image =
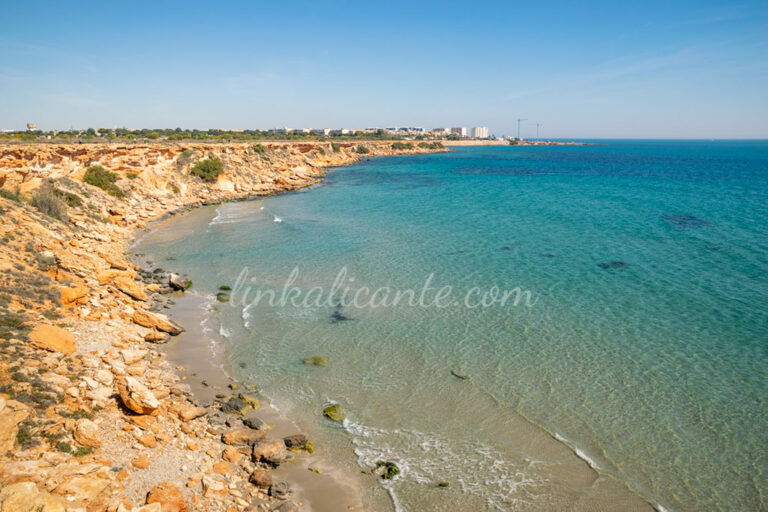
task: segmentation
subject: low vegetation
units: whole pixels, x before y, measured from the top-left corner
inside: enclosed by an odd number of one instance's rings
[[[112,196],[120,198],[125,197],[125,192],[114,184],[118,179],[117,173],[106,170],[103,166],[95,165],[87,169],[83,179],[84,182],[102,189]]]
[[[356,152],[359,154],[368,154],[370,153],[370,149],[366,146],[362,145],[360,145],[356,148]]]
[[[18,191],[14,192],[4,189],[0,188],[0,197],[16,202],[21,202],[22,199],[20,194]]]
[[[409,150],[413,149],[413,145],[410,143],[398,142],[394,142],[392,145],[392,149],[395,150]]]
[[[63,221],[67,221],[67,204],[62,198],[58,190],[50,183],[46,182],[36,190],[29,203],[42,213],[56,219]],[[72,193],[72,196],[79,198]]]
[[[193,176],[199,177],[203,182],[212,183],[216,181],[219,175],[223,173],[223,162],[217,158],[211,158],[199,161],[193,166],[190,172]]]

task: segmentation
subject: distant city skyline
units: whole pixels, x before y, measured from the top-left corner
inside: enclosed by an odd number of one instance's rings
[[[519,128],[524,138],[544,138],[768,138],[768,3],[761,1],[730,2],[718,1],[628,4],[551,2],[542,7],[530,3],[490,2],[479,7],[462,2],[390,2],[385,4],[293,2],[287,5],[237,1],[215,6],[199,2],[130,3],[85,2],[67,5],[58,2],[10,3],[2,7],[7,23],[0,37],[0,129],[24,130],[27,123],[36,123],[40,130],[98,127],[255,129],[287,126],[298,128],[361,128],[373,126],[488,127],[490,135],[516,136],[518,118],[528,119]]]

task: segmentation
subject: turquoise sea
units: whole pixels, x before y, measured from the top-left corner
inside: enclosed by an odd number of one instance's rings
[[[670,511],[768,510],[768,141],[612,141],[587,146],[458,148],[452,153],[374,159],[330,171],[323,185],[292,194],[198,210],[187,216],[190,229],[145,240],[141,251],[175,259],[173,269],[191,275],[198,293],[214,295],[220,285],[232,285],[247,266],[250,290],[273,290],[279,297],[294,268],[299,269],[292,285],[305,294],[315,286],[328,294],[342,268],[350,294],[362,288],[421,291],[430,274],[432,288],[452,287],[448,307],[336,305],[344,298],[339,290],[324,304],[241,306],[242,289],[214,313],[238,377],[258,384],[275,405],[306,424],[322,450],[355,475],[383,460],[395,461],[403,472],[392,481],[368,481],[372,510],[642,510],[644,501]],[[533,303],[466,307],[463,296],[475,287],[475,298],[493,289],[530,291]],[[343,426],[322,418],[322,408],[329,403],[341,403],[349,415]],[[307,366],[304,357],[325,356],[329,367]]]

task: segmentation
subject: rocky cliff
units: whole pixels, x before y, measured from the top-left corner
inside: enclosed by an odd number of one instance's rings
[[[200,404],[155,346],[182,329],[159,312],[157,295],[184,284],[140,270],[123,257],[133,230],[166,213],[205,202],[290,190],[317,182],[326,167],[348,164],[358,159],[357,144],[315,144],[52,145],[0,146],[0,430],[0,512],[133,511],[149,512],[199,510],[221,511],[297,510],[288,483],[272,481],[270,469],[288,459],[291,450],[303,458],[313,445],[300,435],[273,439],[257,419],[247,417],[259,406],[255,396],[240,393],[213,404]],[[119,198],[82,181],[87,168],[97,164],[112,172]],[[223,161],[223,173],[210,184],[189,173],[197,161],[213,157]],[[365,143],[372,156],[395,154],[389,142]]]

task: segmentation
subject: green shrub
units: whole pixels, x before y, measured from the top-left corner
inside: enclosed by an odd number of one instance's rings
[[[56,447],[59,452],[65,453],[69,453],[73,450],[70,444],[66,442],[59,442]]]
[[[65,221],[67,218],[67,204],[62,200],[54,187],[48,183],[45,183],[35,191],[30,202],[37,210],[44,214],[59,220]]]
[[[86,456],[92,453],[93,449],[90,447],[80,447],[72,454],[76,457],[81,457]]]
[[[223,173],[223,162],[217,158],[211,158],[199,161],[195,164],[190,172],[194,176],[199,177],[202,181],[210,183],[215,182],[218,176]]]
[[[173,183],[169,183],[171,182],[167,183],[167,188],[173,192],[175,194],[179,194],[180,192],[180,190],[178,186]]]
[[[319,154],[324,156],[325,155],[325,151],[323,147],[319,147],[318,146],[317,151]]]
[[[253,146],[252,150],[257,154],[265,154],[268,152],[268,148],[262,144],[257,144]]]
[[[370,149],[367,147],[363,145],[359,145],[356,149],[356,152],[359,154],[366,154],[370,153]]]
[[[331,147],[333,152],[336,153],[340,152],[341,149],[339,144],[335,143],[331,143]]]
[[[392,149],[397,150],[408,150],[413,149],[413,145],[411,143],[395,142],[392,145]]]
[[[121,198],[125,196],[125,192],[115,185],[115,182],[119,179],[116,173],[107,170],[100,166],[96,165],[88,168],[84,176],[83,181],[88,184],[95,186],[104,190],[109,194],[115,197]]]
[[[12,191],[0,188],[0,197],[16,202],[21,202],[21,197],[17,190],[17,192],[12,192]]]
[[[417,145],[421,148],[426,149],[440,149],[444,148],[444,145],[440,142],[435,141],[437,142],[435,142],[430,143],[426,142],[421,142]]]

